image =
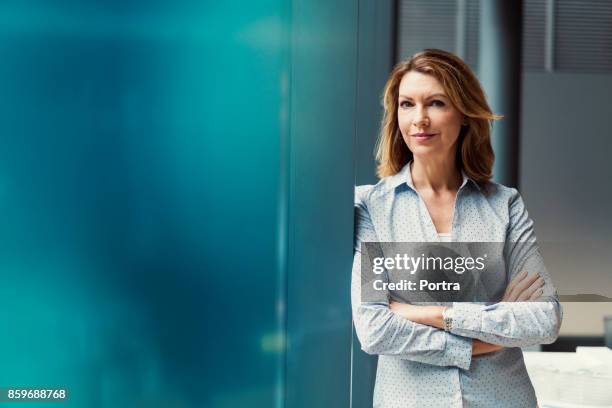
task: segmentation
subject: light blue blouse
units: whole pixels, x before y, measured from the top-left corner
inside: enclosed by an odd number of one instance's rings
[[[439,237],[425,205],[412,184],[409,163],[398,174],[382,179],[377,185],[357,186],[355,202],[355,245],[351,292],[354,324],[362,348],[365,352],[379,356],[373,404],[374,408],[479,407],[537,407],[534,389],[527,373],[520,347],[555,342],[562,321],[562,309],[550,277],[544,266],[536,241],[532,222],[516,189],[493,183],[481,187],[463,173],[463,181],[457,194],[451,233],[452,241],[465,242],[502,242],[509,261],[506,266],[507,282],[523,270],[539,272],[546,282],[539,302],[508,302],[489,304],[455,302],[452,332],[412,322],[396,315],[389,310],[387,302],[367,302],[361,300],[361,242],[439,242]],[[472,338],[505,346],[502,350],[472,358]],[[451,306],[450,302],[436,304]],[[516,242],[525,243],[517,247]]]

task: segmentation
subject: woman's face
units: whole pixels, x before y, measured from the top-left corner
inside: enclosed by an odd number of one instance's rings
[[[432,76],[413,71],[404,74],[399,87],[398,112],[398,124],[404,140],[408,147],[415,157],[425,158],[454,159],[457,143],[463,120],[463,116],[453,105],[438,80]]]

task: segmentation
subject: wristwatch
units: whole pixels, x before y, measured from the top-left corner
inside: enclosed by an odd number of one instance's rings
[[[444,330],[450,332],[452,328],[453,314],[453,308],[451,307],[446,307],[448,308],[444,309],[442,314],[443,324]]]

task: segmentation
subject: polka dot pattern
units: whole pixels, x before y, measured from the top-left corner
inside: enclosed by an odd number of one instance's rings
[[[523,268],[540,268],[546,283],[542,302],[482,304],[468,303],[439,304],[453,306],[454,318],[451,332],[411,322],[396,315],[388,309],[388,300],[361,302],[361,274],[362,242],[440,242],[439,237],[424,203],[414,188],[407,164],[398,174],[383,179],[376,185],[356,187],[355,218],[355,245],[351,293],[355,327],[363,350],[379,356],[373,404],[374,408],[481,407],[533,408],[537,406],[535,393],[527,372],[520,346],[553,342],[556,338],[562,317],[562,311],[552,281],[545,270],[534,235],[533,227],[518,191],[495,183],[479,185],[465,175],[457,196],[451,234],[452,241],[471,242],[500,242],[517,259],[509,264],[506,271],[509,280]],[[475,357],[470,354],[473,338],[506,346],[499,351]],[[512,242],[528,242],[528,246],[520,246],[520,253],[513,254]]]

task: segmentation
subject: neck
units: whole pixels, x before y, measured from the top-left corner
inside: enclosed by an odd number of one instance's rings
[[[460,170],[457,168],[455,158],[442,160],[436,159],[427,159],[419,158],[415,156],[411,168],[411,174],[414,187],[418,190],[431,190],[435,192],[452,191],[457,191],[461,185],[462,177]]]

